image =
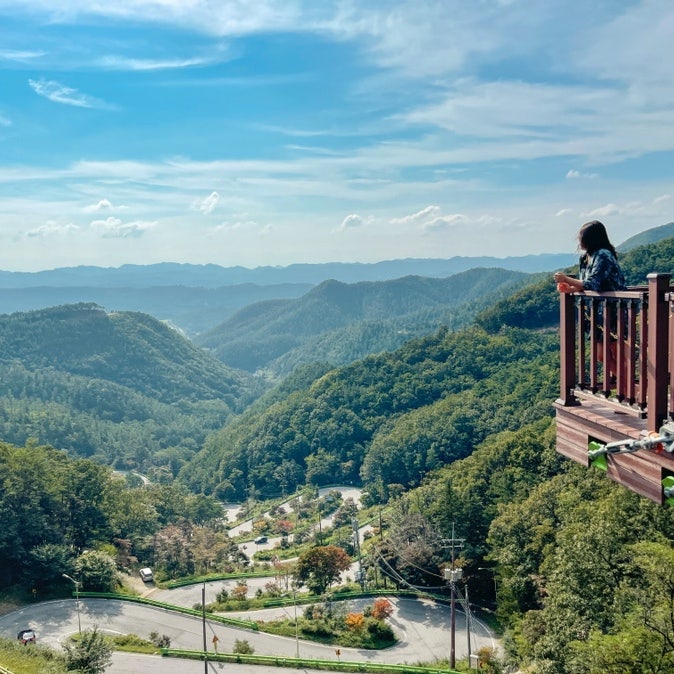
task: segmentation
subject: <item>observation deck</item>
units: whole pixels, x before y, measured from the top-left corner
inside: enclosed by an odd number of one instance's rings
[[[669,274],[649,274],[646,286],[630,287],[624,291],[597,293],[593,292],[560,294],[560,396],[555,402],[557,425],[556,451],[588,468],[592,462],[588,448],[591,443],[607,444],[625,440],[639,440],[650,434],[656,434],[674,418],[674,406],[671,394],[674,384],[672,363],[674,348],[674,293]],[[674,455],[660,446],[653,449],[642,449],[628,453],[606,454],[604,466],[608,477],[629,489],[660,504],[668,499],[662,485],[674,484]],[[603,355],[612,351],[616,361],[615,373],[610,373],[601,361]],[[599,334],[599,342],[589,338]]]

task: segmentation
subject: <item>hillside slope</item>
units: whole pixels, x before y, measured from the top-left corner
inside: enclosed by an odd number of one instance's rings
[[[478,300],[486,300],[515,289],[529,280],[530,276],[501,269],[475,269],[443,279],[412,276],[384,282],[366,282],[348,285],[334,280],[324,282],[299,299],[260,303],[242,309],[221,325],[195,340],[197,344],[209,350],[228,365],[252,371],[265,368],[277,374],[287,373],[300,364],[326,359],[336,365],[358,360],[369,354],[394,349],[411,337],[428,333],[449,322],[452,314]],[[472,318],[472,313],[466,309],[464,325]]]
[[[171,447],[193,452],[208,429],[219,427],[236,412],[244,408],[259,392],[257,385],[248,375],[228,368],[155,319],[143,314],[125,313],[107,313],[97,306],[80,304],[0,317],[0,375],[3,385],[0,397],[0,438],[20,445],[30,437],[81,456],[96,455],[102,462],[143,468],[155,452]]]
[[[304,483],[323,484],[362,482],[385,498],[395,489],[404,489],[417,484],[428,471],[471,453],[476,443],[495,430],[512,428],[550,413],[557,386],[558,345],[556,336],[513,330],[492,336],[478,329],[450,333],[444,329],[431,336],[412,340],[393,353],[377,355],[328,372],[306,387],[297,389],[284,398],[269,397],[270,403],[265,409],[259,405],[207,440],[203,449],[179,475],[191,489],[214,494],[223,499],[241,499],[251,489],[264,496],[292,489]]]

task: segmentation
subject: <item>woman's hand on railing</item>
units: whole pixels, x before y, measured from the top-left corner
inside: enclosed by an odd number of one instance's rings
[[[561,272],[557,272],[552,276],[557,286],[558,292],[565,293],[581,292],[584,290],[582,281],[569,276]]]

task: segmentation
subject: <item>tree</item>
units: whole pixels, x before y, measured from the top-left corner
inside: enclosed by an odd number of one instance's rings
[[[119,577],[114,558],[104,552],[96,551],[87,551],[78,557],[75,562],[75,575],[81,579],[83,587],[90,590],[106,592],[113,591],[119,584]]]
[[[375,619],[382,620],[390,617],[394,610],[393,606],[390,601],[384,598],[380,598],[375,600],[372,607],[371,614]]]
[[[365,623],[365,618],[363,613],[352,612],[347,614],[345,618],[345,623],[347,627],[350,631],[356,632],[360,632],[364,629]]]
[[[112,647],[95,625],[92,630],[83,631],[77,641],[69,641],[64,644],[67,670],[76,670],[84,674],[100,674],[111,664]]]
[[[335,546],[329,545],[320,547],[314,547],[304,553],[299,557],[295,570],[295,577],[299,585],[305,585],[316,594],[322,594],[333,583],[338,580],[341,572],[350,568],[351,560],[344,550]]]

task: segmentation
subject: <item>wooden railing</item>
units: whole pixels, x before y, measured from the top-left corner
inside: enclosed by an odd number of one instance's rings
[[[669,391],[674,389],[674,373],[670,373],[671,353],[674,349],[674,313],[671,307],[674,300],[669,274],[649,274],[647,286],[631,287],[624,291],[602,293],[586,292],[560,295],[560,403],[564,406],[578,405],[583,397],[589,397],[619,407],[622,412],[646,418],[648,431],[657,431],[666,420],[674,417]],[[609,372],[604,355],[612,353],[615,358],[615,372]]]

